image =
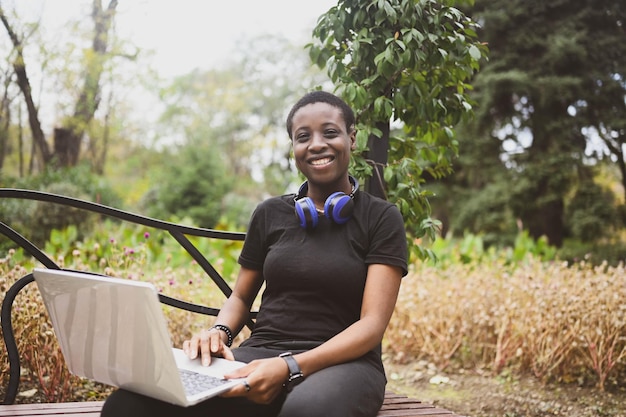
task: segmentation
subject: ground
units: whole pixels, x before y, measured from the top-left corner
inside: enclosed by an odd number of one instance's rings
[[[608,390],[604,392],[592,387],[588,387],[543,385],[533,378],[505,378],[466,372],[457,372],[448,374],[435,372],[426,366],[386,364],[389,381],[388,387],[394,391],[438,406],[464,416],[477,417],[539,417],[556,416],[579,417],[626,417],[626,388]]]

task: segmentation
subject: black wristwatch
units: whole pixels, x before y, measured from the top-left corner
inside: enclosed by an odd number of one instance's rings
[[[287,381],[283,385],[288,393],[297,385],[303,381],[304,376],[297,362],[293,357],[291,352],[286,352],[279,355],[279,357],[283,358],[286,362],[288,366],[289,370],[289,377]]]

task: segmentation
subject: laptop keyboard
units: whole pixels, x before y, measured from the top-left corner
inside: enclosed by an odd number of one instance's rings
[[[212,388],[220,386],[229,381],[225,379],[219,378],[182,369],[179,369],[184,388],[187,395],[194,395]]]

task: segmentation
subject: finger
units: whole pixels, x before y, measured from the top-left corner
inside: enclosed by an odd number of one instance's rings
[[[247,378],[255,369],[258,363],[251,363],[236,369],[224,374],[224,379],[232,379]]]
[[[220,334],[217,332],[211,332],[210,337],[210,344],[211,352],[218,354],[222,348],[222,340]]]
[[[250,384],[247,380],[243,380],[242,383],[219,395],[226,398],[237,397],[247,396],[250,392],[252,390],[252,386]]]
[[[225,359],[229,360],[234,361],[235,359],[234,355],[231,349],[224,345],[223,348],[222,353],[222,357]]]
[[[200,353],[203,366],[209,366],[211,361],[210,337],[209,332],[203,329],[200,334]]]
[[[188,342],[187,347],[187,354],[188,358],[193,359],[197,357],[199,345],[198,346],[199,340],[198,335],[194,335]]]

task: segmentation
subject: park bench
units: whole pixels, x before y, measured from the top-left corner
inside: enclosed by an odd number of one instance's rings
[[[37,191],[5,188],[0,188],[0,199],[17,199],[37,201],[85,210],[103,216],[167,232],[178,242],[206,273],[227,298],[232,291],[228,284],[219,273],[187,236],[196,236],[211,239],[223,239],[242,242],[246,234],[242,233],[191,227],[150,218],[96,203],[65,196]],[[5,348],[9,362],[9,379],[4,398],[0,408],[0,416],[71,416],[76,417],[99,416],[103,401],[52,403],[14,404],[19,388],[21,371],[20,356],[14,334],[12,320],[13,302],[20,291],[35,280],[31,272],[11,285],[4,295],[0,315]],[[386,393],[384,403],[378,415],[403,417],[418,416],[435,416],[460,417],[452,412],[418,400],[394,393],[390,391]],[[62,269],[40,249],[25,237],[7,224],[7,219],[0,219],[0,232],[47,268]],[[215,308],[199,305],[176,299],[163,294],[159,294],[160,301],[167,305],[200,314],[216,316],[219,310]],[[255,312],[251,312],[250,319],[247,325],[250,329],[254,325]]]

